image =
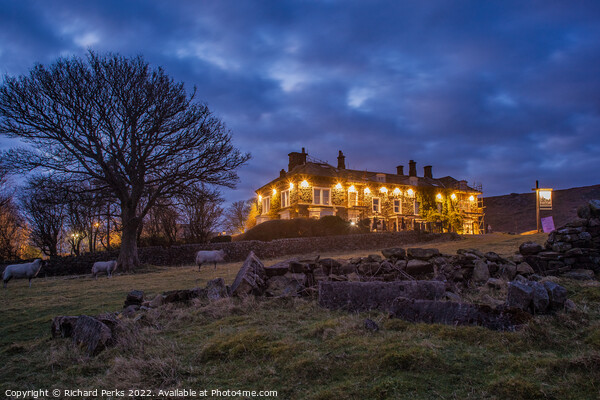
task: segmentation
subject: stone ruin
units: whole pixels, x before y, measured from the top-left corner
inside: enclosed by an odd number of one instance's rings
[[[53,337],[70,337],[92,356],[116,342],[122,317],[140,318],[141,312],[170,303],[188,304],[195,298],[211,301],[233,296],[298,297],[302,296],[317,298],[321,307],[351,311],[381,310],[392,316],[414,322],[440,323],[454,325],[476,325],[496,330],[513,331],[527,322],[532,315],[574,309],[575,305],[567,298],[567,290],[547,277],[553,275],[560,275],[574,279],[595,279],[595,273],[600,272],[600,201],[594,200],[578,209],[579,218],[552,232],[544,246],[531,242],[524,242],[516,255],[506,258],[492,252],[483,253],[475,249],[460,249],[453,255],[445,255],[432,248],[388,248],[377,254],[345,260],[328,258],[291,259],[266,267],[253,252],[248,255],[231,286],[226,285],[222,277],[208,282],[206,287],[165,292],[150,299],[145,299],[143,292],[135,290],[128,293],[122,312],[95,316],[61,316],[54,318],[51,329]],[[464,300],[463,295],[471,290],[506,290],[506,297],[504,301],[485,296],[486,304],[476,304]],[[366,328],[375,332],[378,328],[372,320],[365,320]]]

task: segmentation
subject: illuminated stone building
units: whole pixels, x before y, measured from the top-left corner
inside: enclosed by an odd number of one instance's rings
[[[404,166],[398,166],[395,174],[347,169],[343,152],[339,151],[337,167],[309,158],[303,147],[301,152],[289,153],[288,171],[282,169],[278,177],[257,190],[259,213],[257,224],[273,219],[312,218],[335,215],[353,223],[368,223],[371,230],[383,230],[388,231],[422,229],[434,231],[456,231],[460,233],[475,234],[482,233],[483,219],[483,209],[480,198],[481,189],[468,186],[466,180],[459,181],[449,176],[433,179],[432,166],[425,166],[423,176],[417,176],[416,164],[412,159],[409,163],[408,175],[404,175]]]

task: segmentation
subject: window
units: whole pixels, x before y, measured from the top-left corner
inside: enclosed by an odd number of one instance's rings
[[[380,212],[380,199],[376,197],[373,197],[372,200],[372,204],[373,212],[378,213]]]
[[[394,209],[394,213],[399,214],[403,213],[402,212],[402,208],[401,201],[400,199],[395,199],[393,205]]]
[[[330,205],[330,189],[318,188],[314,188],[313,191],[313,204],[322,205]]]
[[[357,206],[358,204],[358,192],[354,191],[349,191],[348,194],[348,205],[351,206]]]
[[[270,210],[270,197],[264,197],[262,200],[262,214],[265,214],[269,212]]]
[[[289,190],[285,190],[281,192],[281,206],[282,208],[289,207]]]
[[[415,215],[419,215],[420,209],[420,203],[416,201],[414,203],[414,213]]]
[[[380,174],[376,174],[376,181],[379,182],[385,183],[386,181],[386,174],[378,173]]]

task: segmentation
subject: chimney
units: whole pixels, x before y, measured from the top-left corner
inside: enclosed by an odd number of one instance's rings
[[[409,176],[414,177],[418,176],[417,175],[416,168],[416,163],[414,160],[410,160],[409,163]]]
[[[402,165],[400,165],[396,167],[397,169],[397,175],[404,175],[403,168],[404,166]]]
[[[424,177],[427,178],[433,179],[432,174],[432,166],[424,166]]]
[[[340,149],[339,154],[337,160],[338,160],[338,164],[337,168],[340,169],[345,169],[345,156],[344,156],[342,151]]]
[[[294,152],[292,152],[288,154],[289,157],[288,172],[291,172],[293,168],[297,166],[306,164],[306,160],[307,154],[304,147],[302,149],[302,153]]]
[[[280,178],[284,178],[286,175],[286,171],[283,169],[281,169],[280,174]]]

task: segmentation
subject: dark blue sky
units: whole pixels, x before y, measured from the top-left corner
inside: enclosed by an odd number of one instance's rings
[[[345,151],[347,167],[394,173],[396,165],[415,159],[420,176],[424,165],[433,165],[434,178],[448,175],[483,184],[485,196],[529,191],[538,178],[541,185],[559,189],[600,183],[600,1],[345,1],[68,1],[0,1],[0,74],[24,74],[36,63],[52,63],[58,56],[85,55],[87,49],[142,56],[191,88],[197,85],[199,97],[233,130],[235,143],[243,151],[250,151],[254,158],[239,171],[240,181],[237,191],[223,190],[228,201],[250,198],[255,189],[277,176],[280,169],[287,168],[287,154],[305,147],[311,156],[335,164],[338,150]]]

